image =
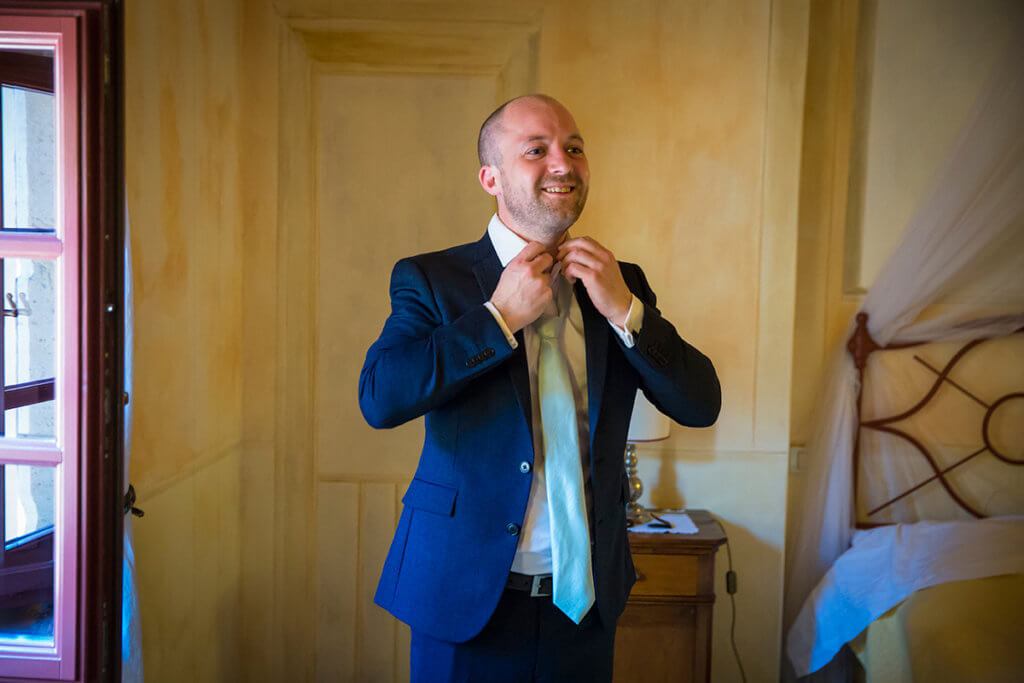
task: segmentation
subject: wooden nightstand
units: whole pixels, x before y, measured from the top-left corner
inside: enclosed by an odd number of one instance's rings
[[[724,533],[706,510],[687,510],[699,530],[699,534],[629,533],[631,552],[638,576],[627,605],[618,623],[615,649],[614,678],[617,683],[658,683],[662,681],[685,682],[710,682],[710,670],[714,584],[714,562],[716,549],[727,540]]]

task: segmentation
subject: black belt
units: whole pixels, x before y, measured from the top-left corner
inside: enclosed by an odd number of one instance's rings
[[[519,591],[529,592],[531,597],[546,597],[552,595],[552,574],[532,575],[521,574],[514,572],[510,572],[506,584],[506,588]]]

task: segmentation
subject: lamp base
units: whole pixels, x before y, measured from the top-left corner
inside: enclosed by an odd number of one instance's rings
[[[651,513],[637,502],[643,491],[643,485],[637,473],[637,461],[635,445],[631,443],[627,443],[624,459],[630,494],[630,499],[627,505],[627,526],[630,527],[647,523],[653,519]]]
[[[649,510],[648,510],[635,501],[631,501],[627,506],[627,526],[630,527],[645,524],[652,521],[653,517]]]

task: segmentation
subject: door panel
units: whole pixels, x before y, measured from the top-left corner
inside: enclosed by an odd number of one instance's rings
[[[483,118],[494,106],[496,85],[493,78],[408,75],[369,75],[323,74],[316,80],[318,138],[317,161],[319,264],[317,319],[316,392],[318,473],[334,475],[375,475],[411,477],[422,441],[422,427],[417,421],[392,430],[375,431],[366,424],[357,405],[358,377],[367,350],[381,329],[385,312],[389,311],[388,282],[393,265],[401,257],[480,239],[494,204],[477,182],[476,133]]]
[[[320,510],[316,539],[321,568],[317,583],[321,598],[350,605],[318,623],[317,678],[324,680],[342,672],[359,680],[390,680],[407,667],[408,645],[407,629],[371,601],[397,519],[397,500],[414,471],[422,443],[422,425],[420,419],[393,430],[375,431],[364,422],[357,403],[358,377],[366,351],[379,332],[389,307],[388,285],[392,266],[402,257],[479,239],[493,210],[493,200],[477,184],[476,133],[483,118],[495,106],[497,85],[493,77],[469,76],[323,73],[315,77],[318,271],[316,283],[315,427],[316,469]],[[358,505],[355,518],[324,515],[324,509],[352,508],[334,498],[356,494]],[[327,557],[340,560],[339,546],[358,557],[355,568],[346,559],[336,572],[323,564]],[[327,483],[342,478],[349,483]]]
[[[507,9],[499,18],[482,5],[480,10],[427,8],[413,21],[404,12],[392,17],[386,7],[373,22],[364,16],[293,20],[281,35],[278,224],[276,275],[275,447],[273,496],[275,528],[275,640],[286,656],[268,656],[276,678],[331,680],[408,680],[409,630],[371,602],[401,507],[400,498],[415,470],[424,432],[419,420],[393,430],[375,431],[365,424],[357,404],[358,377],[367,349],[379,333],[389,309],[388,285],[393,265],[402,257],[477,240],[484,234],[495,204],[477,183],[476,135],[483,120],[502,100],[534,90],[539,39],[536,11]]]

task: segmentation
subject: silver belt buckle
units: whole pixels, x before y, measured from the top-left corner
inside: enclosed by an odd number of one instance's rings
[[[547,575],[533,575],[531,589],[530,593],[530,597],[545,597],[540,591],[541,582],[543,578],[547,578]]]

